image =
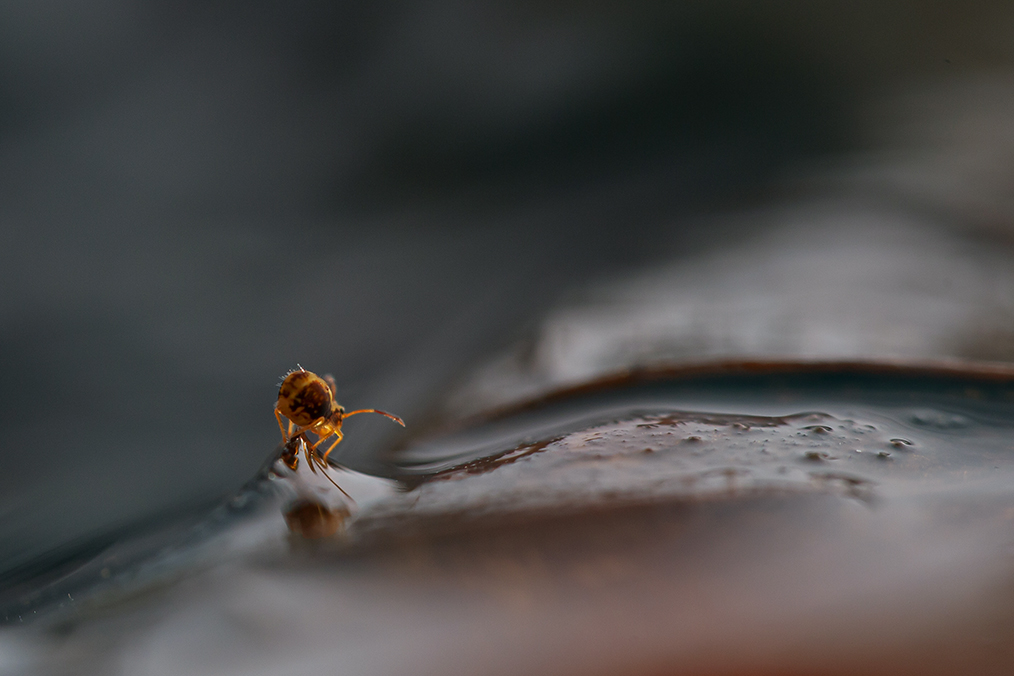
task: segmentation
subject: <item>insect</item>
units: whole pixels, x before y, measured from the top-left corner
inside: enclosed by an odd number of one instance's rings
[[[320,468],[329,481],[345,495],[352,498],[327,475],[328,456],[343,438],[341,430],[343,419],[361,413],[377,413],[387,417],[404,427],[404,422],[398,417],[386,412],[374,409],[364,409],[348,412],[334,400],[335,382],[329,374],[323,378],[300,367],[286,375],[280,386],[275,412],[285,447],[281,458],[292,471],[298,468],[300,446],[311,471],[316,472],[316,468]],[[336,437],[334,441],[323,453],[319,453],[319,446],[332,437]],[[311,432],[319,438],[312,445],[306,435]],[[288,421],[287,426],[283,421],[283,417]]]

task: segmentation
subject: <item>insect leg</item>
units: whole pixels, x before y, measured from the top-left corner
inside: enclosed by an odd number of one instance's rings
[[[321,457],[323,461],[326,465],[328,456],[332,451],[343,439],[343,435],[340,430],[335,430],[334,434],[337,436],[336,441],[325,451]]]
[[[313,444],[313,449],[316,450],[323,442],[331,437],[331,436],[336,435],[339,437],[338,441],[340,441],[343,436],[340,431],[340,428],[333,428],[328,434],[320,436],[319,437],[318,441]],[[335,444],[339,443],[336,440]]]
[[[283,439],[283,443],[288,442],[291,432],[292,427],[292,422],[288,420],[289,424],[289,434],[286,433],[286,429],[282,421],[282,416],[276,405],[274,413],[278,422],[280,430],[282,434]]]
[[[316,469],[314,461],[315,458],[313,457],[311,447],[304,437],[304,452],[307,464],[310,468],[312,473],[316,474]]]

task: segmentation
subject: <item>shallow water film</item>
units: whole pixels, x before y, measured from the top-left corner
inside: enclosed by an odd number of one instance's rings
[[[156,532],[157,545],[123,541],[74,574],[40,585],[46,594],[7,600],[6,665],[49,673],[364,673],[506,673],[697,674],[1004,673],[1014,656],[1014,587],[1009,568],[1014,547],[1014,372],[977,374],[878,366],[723,365],[710,370],[647,372],[562,392],[416,442],[394,454],[394,480],[336,471],[335,477],[357,499],[352,511],[332,487],[281,469],[266,474],[201,522]],[[17,630],[25,615],[39,619]]]

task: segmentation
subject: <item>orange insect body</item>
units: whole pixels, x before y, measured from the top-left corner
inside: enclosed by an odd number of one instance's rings
[[[287,465],[294,470],[298,467],[298,441],[302,439],[304,454],[311,469],[315,472],[314,465],[326,471],[328,456],[343,438],[341,429],[344,418],[361,413],[373,412],[387,417],[404,426],[404,422],[396,416],[376,409],[364,409],[348,412],[334,400],[335,382],[330,376],[321,377],[301,368],[286,375],[280,386],[275,413],[286,448],[282,456]],[[318,450],[324,441],[336,436],[335,441],[321,455]],[[308,432],[316,435],[319,439],[311,445],[305,436]],[[283,417],[289,421],[287,426],[283,421]]]

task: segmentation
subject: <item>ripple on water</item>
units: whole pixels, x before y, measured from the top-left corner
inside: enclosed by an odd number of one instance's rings
[[[1006,477],[1014,480],[1014,464],[1008,449],[974,438],[968,446],[944,445],[929,432],[918,442],[897,436],[904,422],[871,412],[868,418],[845,417],[825,412],[804,412],[780,416],[763,416],[671,410],[649,412],[631,410],[574,430],[453,464],[449,467],[402,477],[415,512],[460,513],[475,519],[479,514],[589,508],[624,502],[671,500],[705,500],[826,491],[870,502],[878,497],[911,495],[947,486],[968,485],[975,479],[996,481],[1000,464]],[[938,411],[937,419],[951,419]]]
[[[690,388],[668,382],[631,382],[602,391],[582,387],[570,396],[550,397],[540,403],[404,449],[395,462],[405,493],[391,498],[369,514],[366,522],[378,525],[389,515],[420,519],[435,515],[446,521],[474,522],[492,516],[571,512],[640,503],[726,501],[761,496],[831,494],[871,505],[938,494],[1001,494],[1014,487],[1014,458],[1010,452],[1013,433],[1010,387],[1000,381],[967,398],[967,384],[926,377],[918,381],[881,372],[838,381],[825,373],[778,380],[752,374],[737,381],[697,382]]]

